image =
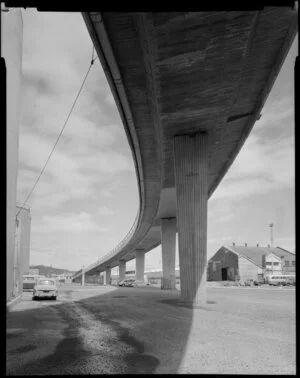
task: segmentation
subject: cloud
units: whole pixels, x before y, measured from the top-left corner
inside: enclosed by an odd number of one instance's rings
[[[270,101],[266,104],[262,111],[262,117],[255,124],[253,131],[257,132],[264,131],[269,131],[265,129],[278,127],[282,129],[282,125],[287,123],[288,120],[291,126],[293,126],[294,121],[292,117],[294,117],[293,99],[290,95],[286,95],[280,98]]]
[[[106,151],[99,148],[94,150],[87,147],[89,138],[91,139],[100,138],[97,130],[91,124],[88,133],[89,137],[85,135],[79,138],[83,144],[83,148],[76,150],[74,145],[68,149],[62,150],[62,146],[58,144],[37,186],[32,195],[31,202],[35,208],[61,205],[64,201],[72,199],[84,199],[88,196],[97,198],[98,194],[95,185],[102,182],[108,182],[113,175],[125,171],[134,171],[133,164],[128,157],[120,153],[110,150]],[[22,133],[20,140],[20,144],[19,161],[22,168],[19,172],[18,183],[18,199],[21,203],[30,191],[49,155],[54,144],[54,139],[39,136],[32,133]],[[105,138],[112,140],[113,137],[107,130],[99,133]],[[106,143],[104,140],[98,143]]]
[[[282,139],[272,140],[272,144],[265,141],[263,143],[257,135],[251,134],[222,182],[211,197],[212,201],[223,198],[232,198],[233,200],[252,195],[266,193],[267,191],[276,190],[284,188],[292,188],[294,184],[294,139],[290,137]]]
[[[32,231],[37,232],[44,232],[48,233],[57,232],[73,233],[88,232],[95,232],[93,231],[101,232],[105,232],[108,230],[105,228],[100,228],[96,223],[91,220],[91,215],[84,212],[77,214],[62,214],[54,216],[44,216],[41,218],[41,222],[37,224],[35,223]]]
[[[234,217],[234,210],[230,202],[225,201],[221,200],[216,200],[214,201],[209,201],[208,204],[208,222],[209,224],[213,224],[223,222],[230,220]]]
[[[295,252],[295,246],[296,242],[295,240],[295,236],[291,236],[289,237],[283,237],[279,238],[275,237],[274,240],[274,246],[278,246],[288,250],[288,251],[296,253]]]
[[[99,196],[110,198],[113,197],[112,190],[110,189],[101,189],[98,193]]]
[[[116,212],[111,209],[105,206],[103,206],[98,209],[98,213],[102,216],[108,216],[116,214],[114,213]]]
[[[34,194],[34,198],[44,197],[44,202],[46,197],[50,197],[56,193],[60,197],[66,191],[68,191],[67,196],[72,197],[81,198],[91,193],[91,183],[87,180],[81,180],[78,164],[70,157],[59,151],[55,151],[50,160],[47,167],[36,188]],[[33,169],[38,172],[40,172],[48,157],[52,147],[49,141],[29,134],[22,136],[20,143],[20,152],[19,157],[21,162],[27,166],[27,171],[22,170],[19,175],[19,187],[21,191],[18,196],[25,196],[31,189],[38,176],[38,174],[33,181],[33,174],[29,173],[29,169]],[[23,181],[25,176],[26,181]],[[59,200],[57,204],[61,202]]]
[[[22,123],[40,132],[51,132],[57,135],[63,124],[77,94],[90,64],[92,49],[92,42],[81,14],[65,14],[61,13],[49,14],[38,13],[33,10],[23,11],[24,28],[22,70],[23,76],[22,96],[23,110]],[[74,114],[79,114],[85,119],[93,119],[99,127],[111,122],[112,116],[115,112],[115,108],[110,105],[112,101],[106,101],[111,95],[109,86],[99,60],[97,60],[91,70],[74,109]],[[106,102],[111,109],[108,113],[105,108]]]
[[[106,95],[104,100],[108,105],[112,106],[116,106],[114,98],[111,91],[108,91]]]
[[[207,243],[211,243],[224,244],[224,242],[231,241],[232,239],[232,238],[228,236],[224,236],[222,237],[208,238]]]
[[[64,132],[44,173],[29,201],[32,215],[31,257],[45,263],[76,270],[83,264],[88,265],[116,246],[117,242],[127,233],[131,225],[128,221],[129,212],[133,221],[138,202],[138,192],[133,161],[120,117],[100,62],[97,59],[91,70]],[[18,200],[24,200],[36,179],[50,152],[68,114],[89,66],[92,53],[92,42],[81,14],[67,13],[44,13],[29,9],[22,12],[24,28],[23,55],[22,121],[21,126],[18,189]],[[278,190],[278,197],[282,193],[279,189],[293,187],[294,172],[293,110],[290,93],[283,94],[281,85],[277,99],[271,95],[263,110],[261,119],[257,121],[247,141],[226,176],[209,201],[209,221],[208,250],[216,251],[217,246],[229,243],[232,232],[237,243],[239,234],[243,242],[245,225],[238,224],[236,220],[241,213],[241,204],[245,211],[254,203],[253,196]],[[153,267],[161,260],[161,249],[153,258]],[[235,200],[247,199],[236,208]],[[282,240],[280,246],[294,241]],[[134,259],[127,266],[135,266]]]
[[[294,178],[294,138],[290,137],[284,139],[272,140],[272,144],[267,141],[262,142],[253,134],[249,139],[238,157],[231,168],[229,174],[230,177],[253,177],[264,177],[280,187],[290,187]]]

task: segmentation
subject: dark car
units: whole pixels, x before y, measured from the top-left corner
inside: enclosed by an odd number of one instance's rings
[[[247,279],[244,281],[244,285],[247,286],[254,286],[254,280],[252,279]]]
[[[125,279],[121,281],[117,284],[120,286],[125,287],[134,287],[135,285],[135,279]]]
[[[258,279],[254,281],[254,285],[257,286],[259,286],[265,284],[265,279],[261,277],[259,278]]]

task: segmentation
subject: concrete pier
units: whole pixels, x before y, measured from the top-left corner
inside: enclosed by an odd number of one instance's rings
[[[144,281],[145,260],[145,254],[144,250],[136,250],[136,281],[143,283]]]
[[[104,285],[110,285],[111,283],[111,269],[110,267],[106,267],[104,277]]]
[[[176,218],[161,218],[161,229],[162,251],[162,267],[163,273],[162,280],[162,284],[161,289],[176,289],[175,259],[176,237]]]
[[[124,260],[120,260],[119,263],[119,281],[121,281],[125,279],[126,273],[126,261]]]
[[[208,138],[206,133],[196,133],[192,134],[179,136],[174,137],[174,164],[177,200],[177,222],[179,249],[181,287],[181,301],[195,307],[206,305],[206,276],[207,254],[207,211],[208,189],[207,179],[208,177],[208,151],[207,140]]]

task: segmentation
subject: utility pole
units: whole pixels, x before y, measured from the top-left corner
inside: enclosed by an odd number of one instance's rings
[[[270,233],[271,245],[271,249],[273,246],[273,228],[274,224],[272,223],[269,224],[270,229]]]

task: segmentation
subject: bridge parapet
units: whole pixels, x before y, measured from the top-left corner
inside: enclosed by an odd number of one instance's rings
[[[140,214],[140,210],[139,210],[136,215],[134,222],[126,236],[118,243],[119,244],[106,254],[100,258],[94,263],[93,263],[86,268],[85,267],[85,272],[87,272],[94,268],[98,265],[102,264],[103,262],[108,260],[112,257],[118,254],[124,247],[127,243],[128,241],[133,235],[137,228],[138,223]],[[75,273],[72,279],[74,280],[75,279],[81,276],[83,270],[79,270],[79,271]]]

